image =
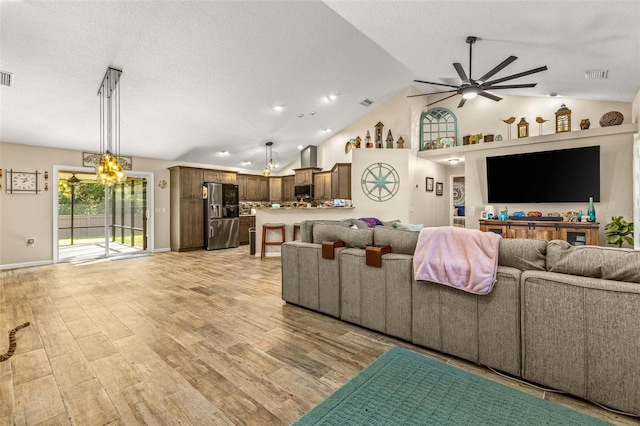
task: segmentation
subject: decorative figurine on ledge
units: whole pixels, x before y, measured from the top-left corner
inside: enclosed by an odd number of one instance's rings
[[[383,123],[379,122],[375,125],[375,147],[378,148],[383,148],[383,127],[384,127]]]
[[[503,122],[507,124],[507,139],[511,139],[511,123],[512,125],[515,121],[516,117],[513,116],[507,119],[502,119]]]
[[[397,141],[397,149],[403,149],[404,147],[403,148],[404,143],[404,140],[401,135]]]
[[[386,140],[386,148],[388,149],[392,149],[393,147],[393,143],[394,141],[391,130],[389,128],[388,134]]]
[[[524,138],[529,136],[529,123],[525,120],[527,119],[523,117],[517,125],[518,131],[518,138]]]
[[[539,125],[539,135],[542,135],[543,133],[543,123],[549,121],[539,116],[537,118],[536,116],[536,121]]]
[[[569,132],[571,131],[571,110],[567,108],[564,102],[559,109],[555,112],[556,118],[556,133]]]

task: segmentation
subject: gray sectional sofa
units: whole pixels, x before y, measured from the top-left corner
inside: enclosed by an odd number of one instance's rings
[[[476,295],[443,285],[414,279],[412,259],[419,233],[396,229],[391,226],[352,229],[353,220],[329,223],[312,221],[302,224],[302,240],[282,245],[282,297],[287,302],[330,315],[352,323],[480,364],[626,412],[640,416],[640,251],[591,246],[574,247],[563,241],[503,239],[500,244],[496,285],[488,295]],[[382,255],[382,267],[367,266],[365,258],[365,248],[372,245],[390,246],[392,252]],[[345,246],[334,249],[334,259],[322,258],[322,241],[343,241]]]

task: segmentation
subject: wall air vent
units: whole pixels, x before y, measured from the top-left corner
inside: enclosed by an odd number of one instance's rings
[[[364,99],[360,104],[366,107],[369,107],[373,102],[372,100],[368,99]]]
[[[9,87],[11,86],[12,78],[12,73],[11,73],[4,71],[0,71],[0,85]]]
[[[607,79],[608,74],[608,70],[588,70],[586,71],[585,72],[585,78],[588,79]]]

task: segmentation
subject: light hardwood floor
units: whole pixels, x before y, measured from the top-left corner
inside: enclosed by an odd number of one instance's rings
[[[547,398],[617,424],[640,424],[634,419],[610,413],[589,403],[562,395],[546,393],[501,377],[484,368],[403,342],[311,311],[283,303],[280,297],[280,258],[257,259],[249,256],[247,246],[236,249],[159,254],[124,260],[74,264],[62,264],[0,272],[0,351],[5,352],[7,331],[28,320],[32,325],[17,332],[18,348],[13,358],[0,364],[0,425],[113,425],[232,424],[271,425],[290,424],[333,392],[393,345],[402,346],[541,397]]]

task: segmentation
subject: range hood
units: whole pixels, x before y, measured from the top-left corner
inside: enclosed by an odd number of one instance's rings
[[[301,168],[311,168],[309,167],[317,168],[317,146],[309,145],[301,151]]]

